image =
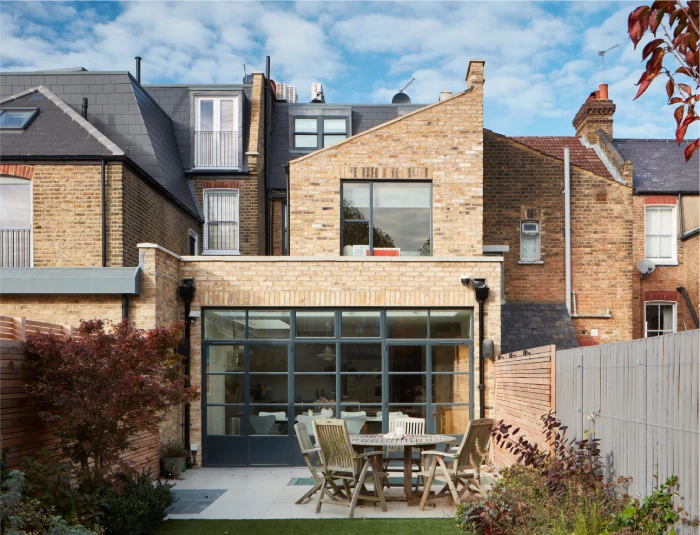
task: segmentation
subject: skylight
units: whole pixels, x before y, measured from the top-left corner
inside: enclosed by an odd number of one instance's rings
[[[0,110],[0,129],[17,130],[25,129],[38,112],[38,108],[8,108]]]

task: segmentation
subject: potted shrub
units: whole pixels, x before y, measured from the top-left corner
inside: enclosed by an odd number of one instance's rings
[[[172,478],[179,478],[182,472],[188,452],[179,440],[170,440],[161,444],[160,448],[160,452],[164,474],[172,474]]]

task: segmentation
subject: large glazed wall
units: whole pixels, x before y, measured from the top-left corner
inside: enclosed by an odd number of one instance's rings
[[[482,255],[483,101],[483,62],[472,62],[467,83],[472,88],[451,98],[365,132],[329,148],[290,162],[290,253],[294,255],[315,256],[338,255],[340,248],[340,182],[345,179],[350,180],[374,179],[431,180],[433,184],[433,254],[437,256],[453,255],[468,256]]]

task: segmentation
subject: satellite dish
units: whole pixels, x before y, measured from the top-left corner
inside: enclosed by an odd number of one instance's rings
[[[641,275],[642,280],[646,275],[653,273],[656,267],[654,262],[646,258],[639,261],[637,265],[637,268]]]

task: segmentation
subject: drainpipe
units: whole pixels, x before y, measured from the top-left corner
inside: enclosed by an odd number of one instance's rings
[[[683,295],[684,299],[689,310],[694,323],[696,328],[700,328],[700,322],[696,313],[693,307],[693,305],[689,295],[685,287],[678,287],[677,290],[679,292]]]
[[[184,358],[183,360],[185,387],[189,388],[191,384],[190,379],[190,317],[190,308],[195,292],[194,279],[183,279],[182,285],[178,287],[178,292],[180,297],[184,303],[185,318],[183,348]],[[184,406],[184,412],[183,416],[184,424],[184,444],[189,456],[190,448],[190,406],[188,402]]]
[[[129,317],[129,306],[128,295],[123,293],[122,298],[122,319],[128,319]]]
[[[269,215],[270,210],[269,181],[269,160],[270,130],[269,125],[270,109],[270,56],[266,56],[265,87],[265,105],[263,117],[265,133],[264,136],[264,147],[263,151],[264,163],[264,194],[265,198],[264,207],[265,229],[265,255],[271,255],[271,237]]]
[[[102,267],[107,267],[107,253],[106,230],[106,164],[104,158],[101,162],[101,223],[102,245]]]
[[[488,298],[489,292],[489,288],[486,283],[486,279],[473,279],[472,284],[474,288],[478,306],[479,336],[478,344],[479,346],[479,386],[478,384],[480,404],[479,418],[485,418],[485,381],[484,383],[485,371],[484,369],[485,361],[483,354],[484,326],[484,303]]]
[[[564,171],[565,187],[564,191],[565,197],[565,285],[566,307],[571,317],[572,309],[571,295],[572,289],[571,264],[571,224],[570,201],[570,154],[569,147],[564,147]]]

